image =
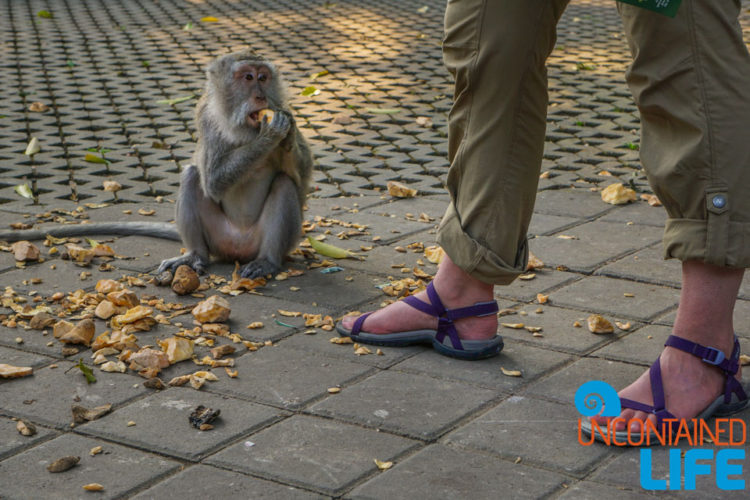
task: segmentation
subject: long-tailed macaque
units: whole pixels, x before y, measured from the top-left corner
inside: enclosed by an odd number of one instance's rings
[[[196,108],[198,141],[192,164],[183,170],[176,207],[176,227],[157,223],[111,223],[61,226],[47,230],[16,231],[0,233],[0,240],[40,239],[47,234],[54,236],[74,236],[96,234],[143,234],[172,239],[180,238],[188,250],[184,255],[164,260],[157,271],[173,270],[184,263],[203,274],[211,256],[228,262],[239,261],[245,264],[240,271],[243,277],[254,278],[278,271],[284,258],[297,243],[301,233],[302,208],[309,185],[313,163],[310,149],[296,125],[287,101],[284,85],[279,73],[271,62],[249,50],[221,56],[208,66],[205,90]]]

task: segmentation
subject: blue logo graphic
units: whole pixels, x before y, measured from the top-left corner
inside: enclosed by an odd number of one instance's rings
[[[588,417],[598,416],[615,417],[619,415],[621,411],[621,406],[620,399],[615,389],[606,382],[595,380],[584,383],[576,392],[574,401],[577,411],[582,415]]]

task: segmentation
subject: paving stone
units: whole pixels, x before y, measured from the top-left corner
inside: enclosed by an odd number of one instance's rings
[[[657,494],[653,492],[646,491],[641,488],[635,488],[623,486],[613,487],[610,485],[588,481],[582,481],[565,489],[563,494],[557,498],[568,500],[598,500],[602,498],[607,498],[613,500],[645,499],[654,498],[677,498],[670,495]]]
[[[560,370],[553,375],[537,382],[527,389],[527,394],[536,395],[570,404],[574,402],[575,393],[582,384],[591,380],[603,380],[617,390],[624,388],[636,379],[652,361],[648,363],[646,367],[604,359],[590,358],[583,358]]]
[[[667,215],[666,210],[662,207],[653,207],[642,201],[618,206],[613,210],[602,216],[600,220],[610,222],[620,222],[650,225],[663,228],[667,220]]]
[[[510,340],[505,342],[505,346],[498,356],[484,360],[470,361],[459,360],[441,355],[431,349],[409,358],[395,366],[396,369],[416,373],[424,373],[434,377],[467,382],[495,390],[514,391],[520,387],[526,385],[540,376],[559,367],[574,358],[567,354],[538,348]],[[522,378],[503,375],[501,368],[508,370],[521,370]]]
[[[353,344],[335,344],[330,342],[330,338],[339,337],[338,333],[319,330],[314,334],[307,334],[299,332],[284,340],[283,345],[287,348],[310,351],[352,362],[360,363],[384,369],[394,365],[399,362],[422,351],[421,347],[417,346],[399,347],[385,347],[369,346],[373,354],[368,355],[356,355],[353,348]],[[376,355],[378,348],[384,354]]]
[[[303,304],[317,305],[340,310],[349,304],[367,301],[380,294],[379,290],[360,287],[359,282],[368,282],[368,276],[357,273],[345,273],[339,272],[326,274],[318,272],[308,272],[303,275],[295,278],[292,286],[299,287],[297,291],[290,290],[291,283],[287,281],[278,282],[274,281],[269,282],[263,290],[264,295]],[[349,275],[355,279],[350,281],[346,279]]]
[[[204,390],[198,391],[188,387],[177,387],[162,391],[158,391],[148,397],[127,405],[108,417],[79,426],[78,432],[102,438],[138,448],[193,461],[197,461],[241,436],[269,424],[281,415],[278,410],[228,397],[208,393]],[[187,418],[198,405],[221,411],[220,417],[213,422],[214,428],[209,431],[201,431],[192,427]],[[130,421],[136,422],[136,426],[127,426]]]
[[[528,232],[530,236],[544,235],[554,233],[582,223],[582,219],[578,218],[558,215],[554,215],[539,213],[534,213],[530,222]]]
[[[237,360],[238,378],[234,380],[221,380],[211,385],[210,391],[290,409],[299,409],[314,400],[328,395],[327,390],[331,387],[348,385],[371,370],[369,366],[286,347],[282,344],[271,347],[265,347],[256,352],[249,353]]]
[[[597,270],[594,274],[634,281],[651,283],[679,288],[681,284],[681,265],[679,261],[673,259],[664,261],[661,244],[658,244],[622,258]]]
[[[7,418],[0,417],[0,460],[9,456],[16,454],[45,440],[49,439],[57,434],[56,432],[39,425],[35,425],[37,432],[32,436],[22,436],[16,429],[17,422]],[[0,477],[2,477],[2,466],[0,466]]]
[[[632,489],[636,491],[645,491],[640,483],[642,456],[642,450],[651,449],[651,464],[650,477],[655,480],[667,480],[668,488],[671,488],[669,469],[669,447],[653,446],[649,448],[631,448],[618,450],[617,458],[601,468],[591,476],[591,480],[604,482]],[[716,487],[713,462],[703,460],[699,463],[712,464],[712,473],[705,475],[696,475],[696,489],[691,491],[684,490],[684,470],[681,474],[679,492],[668,491],[664,493],[671,493],[680,498],[707,498],[726,499],[737,498],[739,491],[721,491]],[[732,475],[729,479],[743,479],[747,485],[750,480],[750,472],[744,466],[742,475]],[[729,448],[725,447],[718,448],[707,444],[699,447],[716,451]],[[679,446],[682,454],[692,447],[686,446]],[[731,461],[736,464],[741,462]]]
[[[379,276],[374,280],[376,284],[384,283],[384,276],[390,276],[395,280],[407,278],[414,278],[413,269],[418,268],[422,271],[432,276],[437,272],[437,265],[429,262],[422,251],[416,252],[407,246],[420,242],[425,248],[436,244],[435,240],[436,234],[432,229],[412,234],[405,238],[394,242],[387,246],[374,244],[373,249],[366,252],[360,252],[361,241],[353,245],[346,245],[349,249],[360,253],[365,258],[360,261],[350,259],[337,261],[337,264],[345,269],[348,277],[354,274],[349,270],[359,270]],[[395,249],[400,248],[407,251],[400,251]],[[366,246],[373,246],[369,242]],[[401,270],[407,269],[408,273]]]
[[[155,272],[162,260],[174,257],[180,254],[180,250],[183,246],[180,242],[165,240],[156,238],[131,236],[116,239],[111,245],[117,254],[128,258],[126,259],[118,259],[116,262],[116,267],[124,272],[130,271],[147,273],[146,272],[156,273]],[[213,267],[208,267],[210,273]]]
[[[36,369],[40,367],[51,363],[55,361],[55,359],[33,353],[0,346],[0,363],[2,363],[17,366],[27,366]]]
[[[613,342],[591,353],[591,356],[602,357],[602,358],[649,365],[655,361],[662,351],[664,347],[664,343],[671,332],[671,328],[662,326],[652,325],[647,325],[620,338],[615,342]]]
[[[593,193],[587,190],[575,189],[556,189],[540,191],[537,195],[534,209],[535,213],[554,215],[565,214],[563,215],[579,218],[591,218],[605,213],[613,209],[612,207],[601,201],[600,193]]]
[[[645,321],[656,317],[677,305],[679,297],[679,290],[660,286],[603,277],[588,277],[566,286],[554,292],[550,299],[555,305],[597,312],[610,317],[614,315]],[[624,296],[625,293],[632,294],[632,297]]]
[[[350,493],[349,497],[356,499],[375,499],[379,498],[400,499],[412,499],[417,491],[422,498],[462,498],[470,491],[473,498],[497,498],[501,491],[512,492],[514,498],[541,498],[549,494],[566,481],[566,477],[558,474],[478,454],[462,450],[455,450],[442,445],[432,445],[420,451],[382,474],[376,476]]]
[[[96,372],[97,383],[88,384],[78,369],[67,371],[75,365],[66,361],[59,361],[56,368],[46,367],[35,371],[32,376],[14,380],[9,383],[0,384],[0,410],[3,414],[26,418],[60,429],[68,428],[72,420],[71,405],[76,404],[91,408],[109,403],[116,407],[148,391],[141,385],[143,378],[124,374]]]
[[[419,439],[434,439],[463,419],[479,410],[499,396],[497,392],[470,386],[466,384],[447,380],[440,380],[423,375],[418,376],[390,371],[381,372],[361,382],[345,388],[338,394],[313,405],[309,410],[313,413],[349,421]],[[451,401],[451,405],[446,405],[444,401]]]
[[[537,304],[529,304],[515,309],[518,313],[501,316],[499,320],[501,324],[500,334],[504,337],[518,340],[536,347],[547,348],[582,354],[612,341],[624,332],[616,328],[618,333],[611,335],[599,335],[590,333],[586,325],[586,319],[590,313],[550,306],[541,306]],[[502,323],[515,324],[521,323],[528,327],[541,327],[541,337],[535,337],[525,328],[517,328],[502,327]],[[631,321],[632,328],[637,328],[638,324]],[[573,326],[577,321],[582,327]],[[620,318],[611,318],[614,322]]]
[[[577,440],[577,424],[579,415],[571,403],[561,404],[519,396],[511,396],[490,411],[445,437],[447,443],[491,453],[505,459],[515,461],[520,456],[522,464],[542,467],[579,477],[583,476],[595,468],[610,451],[604,446],[581,446]]]
[[[608,261],[618,257],[646,247],[659,241],[661,237],[661,230],[648,226],[640,226],[595,221],[567,229],[563,233],[547,236],[539,236],[533,239],[529,243],[532,252],[549,266],[564,266],[572,270],[584,272],[591,272]]]
[[[559,287],[564,284],[580,279],[580,275],[552,269],[541,269],[532,272],[536,276],[529,280],[516,279],[513,283],[507,286],[499,286],[495,287],[494,293],[496,297],[505,297],[520,300],[526,302],[531,302],[536,300],[537,294],[542,293],[544,294]]]
[[[0,462],[0,477],[13,478],[13,481],[3,481],[3,497],[10,499],[32,498],[39,499],[67,499],[90,498],[92,494],[82,489],[83,485],[95,482],[104,485],[104,491],[94,494],[99,498],[119,498],[176,470],[181,465],[177,462],[117,445],[72,434],[66,434]],[[75,467],[63,473],[51,474],[44,469],[51,463],[62,456],[77,456],[82,459]],[[103,446],[104,452],[92,457],[88,451],[97,446]]]
[[[207,463],[229,468],[261,477],[299,486],[330,495],[339,495],[360,479],[379,473],[372,459],[395,461],[416,446],[416,442],[408,439],[335,421],[307,416],[294,416],[255,434],[207,459]]]
[[[30,265],[23,269],[15,269],[1,274],[0,278],[5,285],[13,287],[17,292],[23,292],[36,291],[44,296],[49,296],[58,291],[65,293],[71,292],[77,289],[93,289],[97,281],[101,279],[119,279],[123,273],[117,270],[106,272],[100,271],[97,264],[86,267],[80,267],[70,262],[59,259],[52,259],[39,264]],[[41,284],[23,284],[31,278],[38,278],[42,280]],[[81,272],[91,273],[86,279],[81,279]],[[117,261],[111,261],[112,266],[117,268]]]
[[[317,494],[283,485],[210,466],[196,465],[185,470],[163,481],[157,485],[133,497],[136,500],[158,499],[169,500],[181,500],[192,497],[213,498],[250,498],[266,500],[300,500],[325,498]]]

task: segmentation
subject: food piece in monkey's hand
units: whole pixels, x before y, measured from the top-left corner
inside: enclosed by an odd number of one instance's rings
[[[270,123],[273,120],[274,116],[274,111],[270,109],[266,108],[267,109],[261,109],[258,113],[258,118],[260,122],[265,121],[266,123]]]

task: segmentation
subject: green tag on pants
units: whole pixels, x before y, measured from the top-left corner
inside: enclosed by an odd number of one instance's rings
[[[671,17],[675,16],[682,0],[616,0],[618,1],[629,4],[646,9]]]

